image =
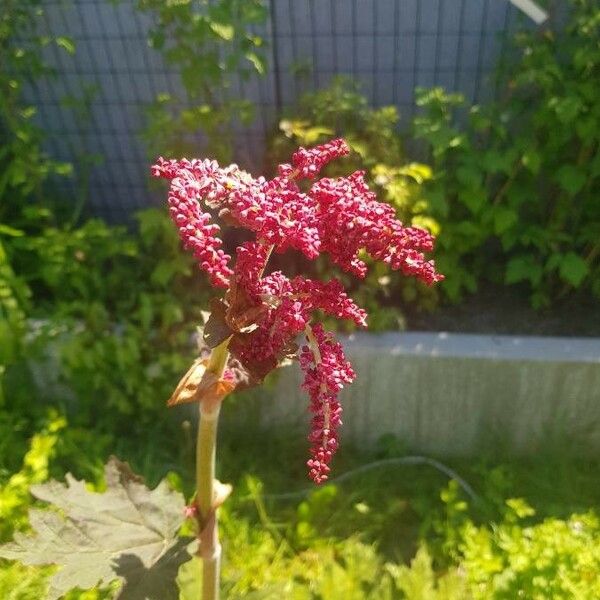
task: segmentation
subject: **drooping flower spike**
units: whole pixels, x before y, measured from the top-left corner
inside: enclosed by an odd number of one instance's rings
[[[339,344],[320,324],[311,325],[312,314],[317,310],[365,327],[367,314],[349,298],[339,280],[315,281],[299,276],[290,279],[280,272],[264,274],[271,252],[281,253],[293,248],[313,260],[324,252],[341,268],[360,277],[365,277],[368,267],[360,256],[362,252],[430,285],[442,279],[433,262],[425,258],[424,253],[432,250],[434,239],[428,232],[416,227],[406,227],[396,219],[392,206],[378,202],[366,184],[363,172],[358,171],[347,177],[316,179],[327,163],[349,153],[346,141],[339,139],[310,149],[301,148],[293,154],[291,164],[279,165],[277,176],[272,179],[254,178],[234,165],[222,169],[214,160],[159,160],[152,168],[152,175],[171,180],[168,199],[170,213],[185,247],[192,252],[213,286],[227,289],[224,298],[214,302],[208,339],[213,346],[229,338],[229,351],[246,371],[250,382],[258,383],[285,359],[293,356],[298,358],[305,376],[303,386],[310,398],[311,421],[309,475],[317,484],[327,480],[332,457],[338,446],[337,429],[341,423],[340,389],[356,377]],[[219,225],[213,221],[213,212],[226,224],[247,229],[254,233],[255,240],[241,244],[236,250],[236,262],[223,251]],[[300,190],[297,179],[315,180],[307,192]],[[306,343],[299,351],[295,341],[302,333],[306,338]]]

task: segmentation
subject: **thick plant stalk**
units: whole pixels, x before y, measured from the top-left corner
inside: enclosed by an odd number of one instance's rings
[[[217,494],[215,488],[215,464],[217,432],[221,401],[202,401],[199,405],[200,418],[198,430],[196,458],[196,500],[201,528],[199,553],[203,563],[202,595],[200,600],[218,600],[219,596],[220,565],[221,559],[221,548],[218,537],[218,526],[215,502]],[[222,376],[227,362],[228,354],[228,339],[220,345],[213,349],[206,371],[212,373],[218,378]]]

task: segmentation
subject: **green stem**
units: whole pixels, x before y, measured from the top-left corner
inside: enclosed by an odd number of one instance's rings
[[[216,510],[214,506],[215,494],[215,464],[218,421],[220,410],[220,402],[212,404],[200,402],[200,420],[198,430],[196,457],[196,501],[201,529],[200,554],[203,564],[202,600],[219,600],[219,581],[221,554],[221,548],[218,538],[218,527]],[[228,357],[228,347],[229,339],[212,350],[207,371],[213,373],[220,378],[225,368]]]
[[[214,496],[215,462],[218,419],[221,406],[217,406],[213,411],[207,412],[200,408],[200,419],[198,431],[196,461],[197,489],[196,500],[202,525],[208,520],[212,507]]]
[[[219,378],[222,376],[226,366],[229,355],[228,347],[230,339],[228,338],[213,349],[210,356],[209,363],[207,367],[207,371],[213,373]]]
[[[202,593],[201,600],[219,600],[219,579],[221,552],[221,547],[218,538],[218,528],[216,515],[213,511],[215,468],[215,456],[218,420],[220,407],[218,407],[210,413],[205,412],[200,409],[200,421],[198,431],[197,454],[197,504],[202,532],[200,546],[200,553],[203,564]]]

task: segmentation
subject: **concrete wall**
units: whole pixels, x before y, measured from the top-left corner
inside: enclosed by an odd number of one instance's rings
[[[437,333],[391,333],[382,335],[358,335],[345,341],[346,352],[357,372],[357,380],[343,392],[344,422],[342,435],[361,443],[373,444],[382,434],[393,433],[413,451],[441,455],[472,455],[482,448],[497,444],[514,453],[532,452],[550,436],[565,438],[574,444],[600,451],[600,339],[588,339],[466,335]],[[273,399],[261,408],[261,417],[264,423],[305,423],[307,400],[299,388],[301,376],[296,366],[282,371],[277,382]]]

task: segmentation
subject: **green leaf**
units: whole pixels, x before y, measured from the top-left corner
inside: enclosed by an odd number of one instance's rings
[[[505,252],[513,248],[517,242],[519,238],[517,229],[513,228],[506,231],[500,235],[500,239],[502,247]]]
[[[537,175],[540,169],[542,160],[540,155],[537,151],[533,149],[529,149],[523,154],[522,159],[522,163],[529,171],[535,175]]]
[[[504,501],[510,510],[518,519],[523,519],[535,515],[535,510],[522,498],[511,498]]]
[[[186,549],[188,540],[176,537],[182,521],[184,500],[181,494],[170,489],[164,480],[153,490],[149,490],[128,466],[112,457],[105,468],[106,491],[102,493],[89,492],[85,483],[67,475],[65,484],[54,481],[31,487],[31,493],[38,499],[51,504],[61,511],[32,509],[29,516],[33,534],[15,534],[14,542],[0,546],[0,557],[19,561],[27,565],[59,565],[59,569],[50,581],[47,600],[55,600],[73,588],[89,589],[98,585],[103,586],[118,578],[123,584],[117,596],[118,600],[170,600],[178,597],[175,579],[180,565],[191,558]]]
[[[534,285],[537,285],[541,279],[543,270],[540,264],[538,264],[532,256],[526,255],[513,258],[508,262],[505,277],[505,283],[510,284],[528,280]]]
[[[518,220],[518,216],[516,212],[506,207],[498,206],[494,212],[494,232],[499,236],[516,224]]]
[[[398,174],[414,179],[419,185],[433,178],[432,170],[430,166],[425,164],[412,162],[398,169]]]
[[[563,165],[558,171],[555,176],[557,181],[562,188],[571,195],[574,195],[578,193],[584,185],[586,181],[586,174],[575,166],[569,165]]]
[[[545,267],[545,271],[550,272],[560,267],[561,262],[563,257],[563,255],[559,253],[552,253],[546,262]]]
[[[562,279],[576,288],[580,286],[589,273],[589,267],[585,260],[573,252],[569,252],[562,257],[559,267],[559,272]]]
[[[171,260],[160,260],[152,273],[150,278],[151,282],[156,284],[161,287],[166,286],[177,273],[179,265],[174,265]]]
[[[73,173],[73,166],[71,163],[67,163],[61,162],[62,163],[57,163],[54,165],[54,169],[57,174],[65,176]]]
[[[165,40],[165,35],[163,31],[155,31],[150,33],[148,42],[149,46],[157,50],[161,50],[164,46]]]
[[[462,203],[466,205],[469,210],[474,214],[478,213],[485,204],[487,199],[487,195],[485,190],[481,188],[474,189],[466,189],[461,191],[459,197]]]
[[[463,165],[457,168],[456,172],[456,176],[459,182],[463,185],[472,188],[479,188],[482,180],[482,172],[476,165],[470,164],[472,165]]]
[[[554,110],[561,123],[566,124],[572,123],[584,109],[584,106],[581,100],[575,93],[564,98],[559,98],[555,97],[550,99],[547,105]]]
[[[503,153],[495,149],[491,149],[482,154],[481,158],[483,167],[491,173],[497,173],[501,172],[505,173],[509,173],[512,167],[513,157],[510,152],[505,152]]]
[[[73,55],[75,52],[75,45],[72,39],[68,37],[64,36],[56,37],[56,44],[60,47],[64,49],[67,53]]]
[[[245,52],[245,58],[251,62],[258,74],[263,75],[266,73],[266,65],[264,59],[255,53],[253,52]]]
[[[234,35],[234,27],[230,24],[220,23],[212,21],[209,24],[211,30],[217,35],[224,40],[229,41],[233,39]]]
[[[12,237],[21,237],[25,234],[22,230],[16,229],[7,225],[0,223],[0,235],[4,235]]]

